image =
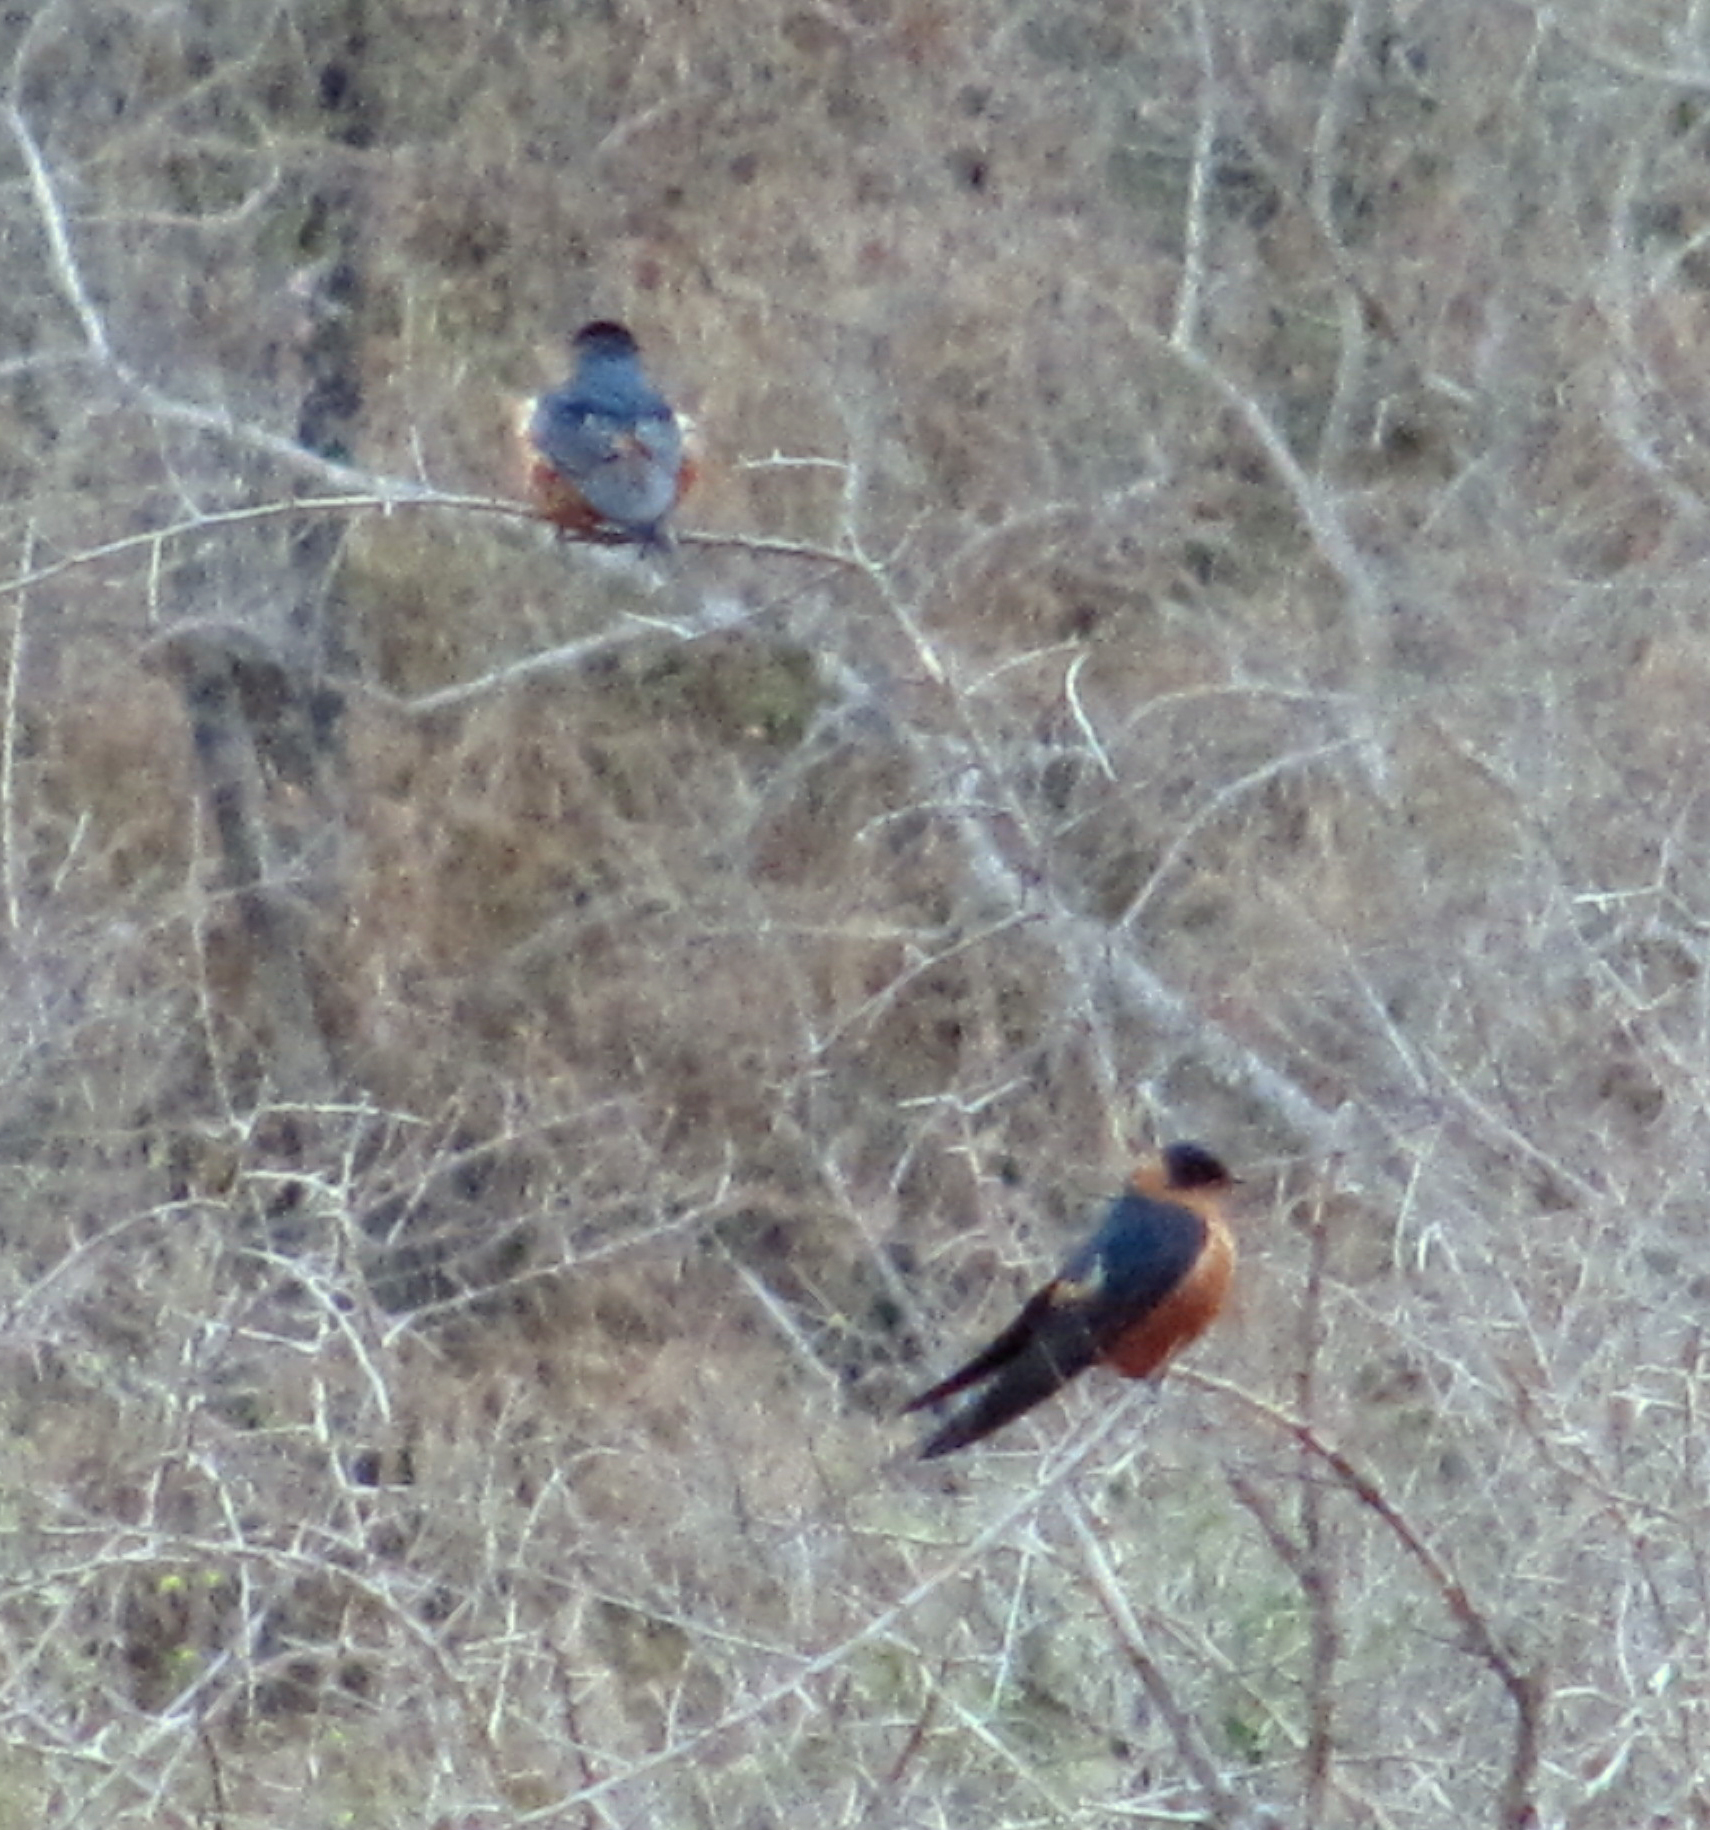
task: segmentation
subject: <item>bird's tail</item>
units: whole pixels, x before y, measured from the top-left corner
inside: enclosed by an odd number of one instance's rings
[[[1057,1343],[1055,1348],[1037,1340],[1032,1347],[1013,1358],[986,1388],[940,1425],[923,1443],[919,1452],[921,1459],[933,1459],[966,1446],[995,1431],[1061,1388],[1064,1383],[1092,1362],[1091,1343]]]

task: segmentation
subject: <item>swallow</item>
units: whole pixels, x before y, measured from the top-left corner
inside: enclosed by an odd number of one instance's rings
[[[933,1406],[987,1380],[986,1388],[928,1435],[919,1452],[922,1459],[936,1458],[976,1442],[1058,1391],[1067,1381],[1097,1362],[1136,1380],[1161,1373],[1172,1356],[1205,1332],[1226,1299],[1235,1263],[1235,1244],[1220,1212],[1217,1196],[1237,1181],[1220,1160],[1198,1144],[1178,1141],[1135,1171],[1093,1235],[1069,1257],[1052,1279],[1028,1299],[1017,1318],[962,1367],[909,1402],[905,1413]]]
[[[663,522],[693,481],[694,463],[686,449],[683,422],[645,374],[635,338],[623,324],[599,319],[583,326],[571,340],[577,368],[567,382],[526,405],[523,432],[530,495],[538,514],[568,536],[608,544],[666,545]]]

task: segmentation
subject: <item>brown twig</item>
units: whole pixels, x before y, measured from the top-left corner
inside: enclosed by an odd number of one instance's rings
[[[1344,1453],[1325,1441],[1311,1425],[1229,1382],[1184,1367],[1176,1378],[1234,1401],[1286,1434],[1331,1470],[1341,1484],[1378,1517],[1418,1565],[1463,1636],[1467,1648],[1492,1671],[1507,1692],[1516,1712],[1515,1737],[1501,1798],[1498,1830],[1531,1830],[1539,1820],[1532,1796],[1537,1779],[1548,1688],[1541,1669],[1523,1670],[1506,1650],[1457,1577],[1371,1477],[1355,1466]]]

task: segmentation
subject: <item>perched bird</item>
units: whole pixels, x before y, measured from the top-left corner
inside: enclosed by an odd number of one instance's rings
[[[1152,1375],[1207,1328],[1225,1301],[1235,1262],[1235,1246],[1218,1208],[1217,1195],[1237,1180],[1216,1157],[1196,1143],[1177,1142],[1135,1172],[1090,1239],[1072,1254],[1052,1280],[1030,1297],[1015,1320],[960,1369],[909,1402],[906,1412],[932,1406],[988,1379],[985,1389],[945,1421],[920,1447],[922,1459],[940,1456],[973,1443],[1058,1391],[1069,1379],[1098,1362],[1134,1379]]]
[[[686,451],[683,424],[643,371],[636,341],[625,325],[600,319],[582,326],[571,341],[578,365],[569,381],[529,404],[524,432],[530,495],[540,515],[570,536],[603,543],[666,544],[663,521],[692,482],[694,465]]]

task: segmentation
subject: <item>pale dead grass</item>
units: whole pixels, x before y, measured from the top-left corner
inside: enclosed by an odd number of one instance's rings
[[[18,120],[0,173],[2,536],[13,552],[6,732],[0,1400],[0,1816],[45,1824],[1099,1822],[1666,1825],[1703,1816],[1704,1572],[1704,643],[1704,42],[1693,7],[1153,8],[1134,20],[1064,0],[1029,13],[901,0],[849,9],[411,10],[354,58],[336,18],[109,7],[6,28]],[[1118,1413],[1099,1374],[966,1459],[917,1469],[894,1407],[1031,1288],[1139,1147],[1199,1134],[1245,1171],[1239,1296],[1187,1374]],[[343,494],[514,490],[510,416],[593,313],[623,315],[709,435],[693,530],[799,542],[794,554],[686,541],[662,581],[461,506],[215,523],[322,484]],[[251,788],[332,1081],[280,1088],[277,959],[199,798],[180,662],[230,644],[258,731],[265,692],[335,680],[343,709],[312,760],[281,711]],[[358,471],[290,453],[320,292],[304,271],[357,249]],[[309,525],[343,538],[325,600],[299,546]],[[184,533],[94,559],[94,548],[179,522]]]

